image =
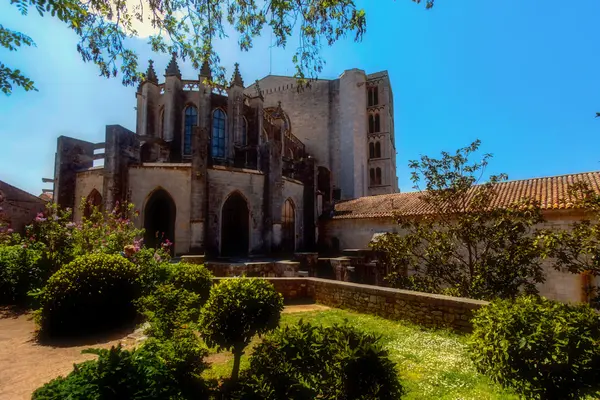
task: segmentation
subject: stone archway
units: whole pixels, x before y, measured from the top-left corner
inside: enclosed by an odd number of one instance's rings
[[[281,248],[284,253],[289,254],[294,253],[295,249],[296,234],[295,225],[295,208],[291,199],[287,199],[284,203],[282,211],[282,235]]]
[[[94,210],[95,209],[102,211],[103,201],[102,196],[97,189],[93,189],[87,197],[86,196],[85,203],[84,211],[83,213],[85,218],[89,218]]]
[[[175,235],[176,208],[175,203],[169,193],[163,189],[156,189],[149,198],[144,209],[144,224],[145,234],[144,241],[147,247],[155,248],[161,245],[162,241],[168,240],[173,243],[171,249],[174,249]]]
[[[244,197],[238,192],[234,192],[227,199],[223,205],[221,215],[221,255],[229,257],[244,256],[248,255],[249,243],[249,212],[248,205]]]

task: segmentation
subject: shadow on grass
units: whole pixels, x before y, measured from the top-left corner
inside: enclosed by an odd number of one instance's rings
[[[127,338],[129,335],[133,334],[143,321],[136,319],[120,325],[121,326],[107,328],[101,331],[92,333],[73,335],[49,336],[40,331],[38,331],[33,340],[42,346],[56,347],[61,348],[89,346],[91,347],[105,344]]]

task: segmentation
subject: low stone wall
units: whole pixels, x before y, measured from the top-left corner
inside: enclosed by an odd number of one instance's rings
[[[294,261],[282,261],[250,262],[234,263],[209,261],[205,263],[206,268],[212,272],[215,277],[234,277],[239,276],[268,278],[269,277],[294,277],[298,276],[298,271],[300,266],[300,262]]]
[[[463,332],[469,332],[473,329],[470,320],[474,311],[489,303],[483,301],[417,292],[317,278],[296,278],[265,278],[273,284],[278,292],[282,293],[286,301],[311,300],[324,305],[374,315],[393,320],[406,320],[425,327],[444,327]]]

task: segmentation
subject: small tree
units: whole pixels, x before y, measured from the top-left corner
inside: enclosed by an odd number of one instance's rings
[[[281,312],[283,308],[283,298],[274,288],[272,284],[262,279],[233,278],[224,280],[212,289],[208,300],[202,309],[200,321],[200,331],[206,343],[211,347],[216,347],[220,350],[231,350],[234,356],[234,364],[231,378],[234,383],[238,379],[241,357],[245,348],[256,334],[261,335],[274,329],[278,326]]]
[[[470,162],[469,157],[478,150],[481,141],[476,141],[469,146],[458,150],[454,155],[443,151],[441,160],[423,156],[420,161],[411,161],[412,179],[423,203],[424,215],[417,217],[398,216],[398,222],[405,235],[387,233],[371,244],[374,249],[383,251],[392,272],[387,278],[392,285],[401,288],[484,299],[513,297],[523,290],[530,293],[537,292],[535,284],[545,281],[541,264],[542,250],[538,243],[541,235],[533,226],[543,221],[540,205],[527,199],[508,207],[493,207],[497,194],[497,185],[508,178],[504,174],[490,176],[487,183],[479,184],[491,155],[486,153],[480,162]],[[425,182],[424,191],[418,184]]]

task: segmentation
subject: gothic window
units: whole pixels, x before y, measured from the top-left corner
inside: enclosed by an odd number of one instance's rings
[[[183,156],[190,156],[192,153],[192,140],[193,130],[196,125],[197,127],[198,113],[196,106],[188,106],[185,110],[184,132],[183,149]]]
[[[248,125],[247,121],[245,117],[242,117],[241,144],[242,146],[246,146],[248,143]]]
[[[225,158],[225,127],[226,115],[224,111],[220,109],[216,109],[213,113],[212,124],[211,152],[213,158]]]
[[[379,141],[378,140],[375,144],[374,155],[375,158],[381,158],[381,145]]]
[[[369,133],[375,133],[380,132],[380,115],[377,113],[373,114],[369,114]]]
[[[370,143],[369,144],[369,158],[371,159],[375,158],[375,147],[373,142],[372,142]]]
[[[376,86],[370,86],[372,87],[368,87],[368,105],[369,107],[378,105],[378,87]]]
[[[371,168],[370,171],[370,180],[371,186],[377,185],[381,185],[382,183],[382,173],[381,168],[377,167],[378,168]]]
[[[291,200],[287,199],[284,204],[282,212],[282,249],[284,252],[291,253],[295,251],[295,213],[293,204]]]

